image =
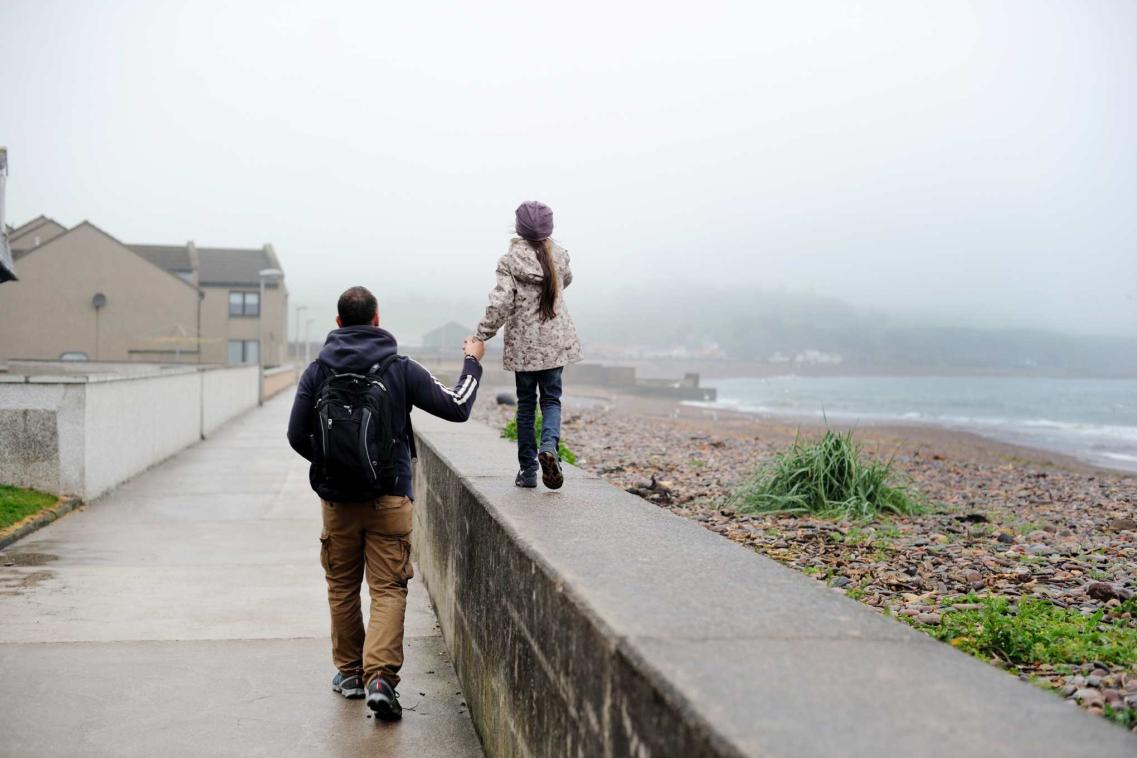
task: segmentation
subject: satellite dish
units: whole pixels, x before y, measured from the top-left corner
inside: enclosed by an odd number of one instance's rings
[[[96,310],[100,309],[106,305],[107,301],[106,295],[100,292],[95,294],[92,299],[92,304]]]

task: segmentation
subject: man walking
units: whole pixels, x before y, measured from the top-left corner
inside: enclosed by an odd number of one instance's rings
[[[322,500],[321,562],[326,576],[331,617],[332,657],[337,670],[331,689],[349,698],[367,697],[367,705],[383,720],[399,720],[402,711],[396,690],[403,658],[403,631],[408,581],[413,575],[410,553],[413,507],[411,464],[414,444],[409,412],[416,407],[446,420],[462,422],[468,419],[482,373],[483,343],[468,337],[461,376],[453,389],[448,389],[417,362],[398,356],[396,338],[380,327],[377,300],[365,287],[351,287],[338,300],[337,328],[330,333],[320,354],[300,378],[289,423],[288,438],[292,448],[311,462],[310,483]],[[366,572],[371,598],[370,616],[365,633],[359,591]]]

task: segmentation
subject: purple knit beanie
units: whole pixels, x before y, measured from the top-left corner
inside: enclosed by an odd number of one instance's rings
[[[550,237],[553,230],[553,212],[550,207],[538,201],[527,201],[518,206],[515,212],[517,234],[526,240],[539,241]]]

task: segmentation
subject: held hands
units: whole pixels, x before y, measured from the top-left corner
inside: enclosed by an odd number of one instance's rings
[[[465,339],[463,347],[466,355],[474,358],[479,361],[483,358],[485,351],[485,343],[481,340],[471,335]]]

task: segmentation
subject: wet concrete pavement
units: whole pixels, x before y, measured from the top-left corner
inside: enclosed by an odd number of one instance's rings
[[[0,553],[0,756],[302,755],[473,756],[482,754],[424,588],[417,580],[411,582],[402,701],[406,712],[402,723],[387,725],[368,718],[363,701],[347,701],[332,693],[327,607],[318,559],[319,507],[307,483],[307,465],[287,447],[284,434],[291,393],[286,392],[191,448]]]

